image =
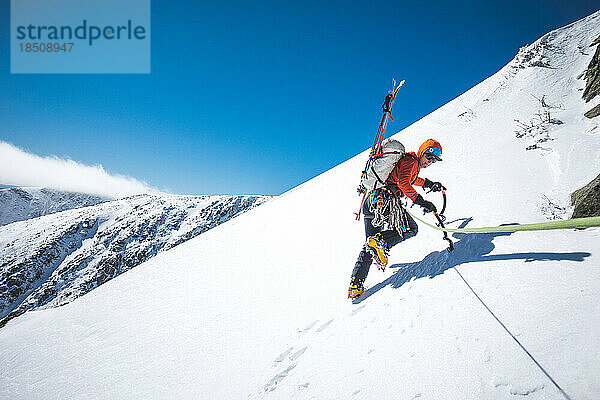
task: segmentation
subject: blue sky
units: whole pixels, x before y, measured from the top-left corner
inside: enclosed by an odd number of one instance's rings
[[[131,176],[158,188],[182,194],[279,194],[342,162],[370,146],[380,118],[380,105],[393,77],[407,81],[395,106],[395,119],[390,129],[398,132],[496,72],[516,55],[517,50],[549,31],[589,15],[598,9],[597,1],[431,1],[427,2],[373,1],[277,1],[245,2],[152,1],[151,75],[88,74],[10,74],[9,43],[9,1],[0,4],[0,139],[36,155],[68,158],[87,165],[101,164],[109,173]]]

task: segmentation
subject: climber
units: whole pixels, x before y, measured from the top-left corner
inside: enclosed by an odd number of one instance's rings
[[[442,147],[436,140],[428,139],[420,147],[417,153],[411,152],[406,153],[397,163],[387,178],[385,187],[374,191],[369,194],[363,204],[362,209],[364,216],[365,232],[367,239],[359,255],[352,273],[348,296],[352,299],[359,297],[364,291],[363,283],[367,277],[373,258],[380,269],[384,270],[387,265],[389,249],[402,241],[415,236],[418,231],[418,226],[414,220],[394,199],[399,199],[406,195],[413,203],[422,207],[425,213],[437,211],[434,204],[424,199],[415,189],[413,185],[419,186],[432,191],[440,191],[443,187],[440,182],[434,182],[417,176],[422,168],[426,168],[437,161],[441,161]],[[389,216],[394,213],[401,215],[404,227],[392,226],[381,222],[381,217],[376,214],[381,210],[386,210],[383,217],[389,220]],[[384,206],[393,203],[395,210]]]

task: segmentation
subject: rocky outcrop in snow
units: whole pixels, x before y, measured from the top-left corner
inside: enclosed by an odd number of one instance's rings
[[[600,174],[597,177],[584,187],[574,192],[571,197],[571,202],[574,207],[573,218],[600,216]]]
[[[586,86],[583,93],[583,98],[588,102],[600,93],[600,37],[593,42],[591,46],[598,45],[595,53],[587,68],[585,76],[586,82]]]
[[[208,230],[266,201],[269,197],[259,196],[181,196],[144,194],[83,208],[53,214],[0,227],[0,310],[1,326],[11,319],[29,310],[60,306],[85,294],[122,273],[140,264],[162,251],[167,250]]]
[[[584,114],[586,117],[591,119],[600,115],[600,104],[599,104],[588,111]]]

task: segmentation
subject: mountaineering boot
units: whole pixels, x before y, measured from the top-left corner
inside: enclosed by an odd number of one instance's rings
[[[360,296],[364,293],[364,288],[363,284],[359,279],[358,281],[354,275],[351,280],[350,285],[348,291],[348,298],[353,299],[354,299]]]
[[[378,232],[376,235],[368,237],[366,242],[365,247],[373,257],[374,260],[380,269],[384,270],[387,265],[388,261],[388,253],[387,244]]]

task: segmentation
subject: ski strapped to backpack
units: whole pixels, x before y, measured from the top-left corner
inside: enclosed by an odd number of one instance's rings
[[[377,133],[366,164],[361,176],[361,181],[357,191],[363,195],[358,212],[356,214],[356,220],[360,220],[360,214],[367,194],[374,190],[385,186],[385,182],[398,160],[404,155],[405,151],[404,146],[398,140],[389,139],[383,142],[389,118],[393,119],[391,113],[396,96],[400,88],[404,85],[405,81],[403,80],[397,85],[394,78],[392,89],[388,93],[382,105],[383,115]]]

